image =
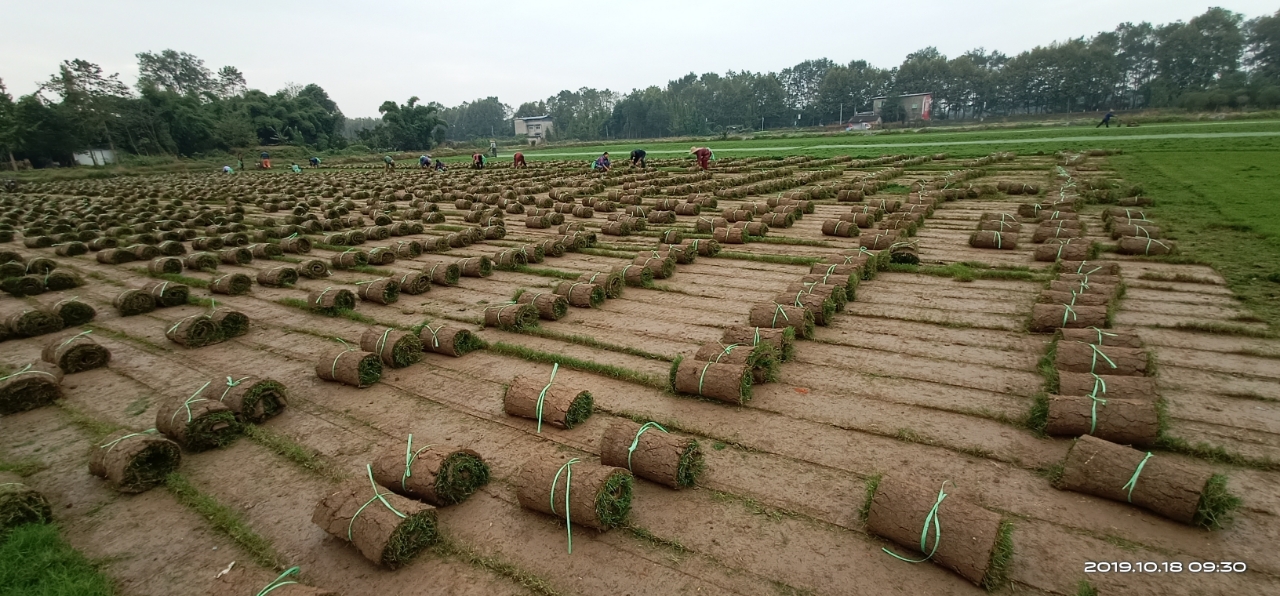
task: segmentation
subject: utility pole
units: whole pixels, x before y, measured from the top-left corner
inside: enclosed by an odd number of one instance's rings
[[[760,129],[763,133],[764,129],[764,123],[765,119],[762,115],[761,122],[761,127]]]
[[[840,106],[840,123],[842,124],[844,123],[843,116],[843,103],[841,103]]]

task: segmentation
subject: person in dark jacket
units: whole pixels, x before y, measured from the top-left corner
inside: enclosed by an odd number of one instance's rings
[[[635,149],[630,154],[632,168],[639,165],[639,167],[644,168],[646,167],[646,152],[642,149]]]
[[[1107,113],[1104,116],[1102,120],[1095,128],[1105,126],[1109,129],[1109,123],[1115,115],[1113,111],[1109,109]]]

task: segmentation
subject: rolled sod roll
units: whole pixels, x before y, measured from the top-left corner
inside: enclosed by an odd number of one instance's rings
[[[133,261],[135,258],[134,254],[125,249],[117,248],[109,248],[98,251],[95,257],[98,263],[105,264],[116,265]]]
[[[686,245],[700,256],[712,257],[717,255],[721,249],[719,242],[713,239],[695,239],[687,241]]]
[[[186,304],[190,293],[189,287],[183,284],[174,283],[165,281],[154,281],[143,284],[141,289],[151,294],[155,299],[157,307],[172,307]]]
[[[374,247],[368,253],[369,264],[375,266],[388,265],[395,262],[396,256],[394,250],[384,247]]]
[[[281,239],[278,245],[283,252],[298,254],[305,254],[310,252],[312,248],[312,243],[306,236],[294,236]]]
[[[313,510],[312,521],[334,537],[351,543],[367,560],[390,569],[396,569],[409,561],[421,551],[438,540],[437,510],[430,505],[402,497],[377,485],[370,470],[367,478],[349,482],[320,501]]]
[[[242,429],[233,411],[227,406],[211,395],[201,395],[209,385],[208,383],[189,398],[173,397],[163,402],[157,412],[155,429],[190,452],[202,451],[224,446],[232,442],[240,433]]]
[[[417,295],[425,293],[430,290],[431,284],[430,278],[426,274],[418,272],[411,272],[394,275],[392,279],[399,285],[401,293],[411,295]]]
[[[48,405],[62,397],[60,385],[64,375],[61,369],[52,364],[41,362],[33,362],[14,372],[0,378],[0,415],[17,413]]]
[[[616,271],[611,272],[602,272],[584,273],[580,275],[577,281],[583,283],[601,285],[604,289],[606,297],[612,299],[621,297],[626,284],[623,275]]]
[[[355,307],[356,297],[350,290],[331,287],[320,290],[309,291],[307,303],[311,309],[324,312],[332,312],[340,310],[349,310]]]
[[[833,219],[823,220],[822,227],[822,233],[827,236],[846,237],[852,237],[858,235],[858,227],[852,223]]]
[[[199,314],[186,317],[170,325],[166,331],[166,337],[171,341],[188,348],[197,348],[217,343],[223,339],[222,329],[211,317],[205,314]]]
[[[761,384],[775,381],[779,362],[777,350],[770,343],[760,343],[756,345],[712,342],[702,345],[694,356],[693,360],[708,362],[736,364],[744,364],[751,368],[753,384]]]
[[[1118,286],[1121,282],[1121,277],[1113,275],[1060,273],[1057,281],[1070,282],[1077,284],[1085,281],[1089,285],[1100,284],[1106,286]]]
[[[485,307],[484,314],[485,325],[505,330],[521,330],[537,326],[539,318],[538,309],[531,304],[510,303],[508,304]]]
[[[59,315],[54,311],[41,308],[29,308],[13,312],[6,316],[3,321],[9,335],[19,338],[25,338],[54,333],[61,330],[65,327],[65,323]]]
[[[51,505],[41,493],[21,482],[21,478],[16,474],[0,472],[0,540],[12,530],[27,524],[45,524],[53,521]]]
[[[694,248],[683,245],[669,245],[665,244],[660,246],[658,253],[658,258],[674,258],[677,264],[691,264],[695,262],[698,254]]]
[[[582,308],[597,308],[605,301],[607,294],[604,285],[576,281],[572,282],[558,282],[553,288],[553,292],[558,295],[564,296],[570,305]]]
[[[128,289],[117,295],[113,302],[121,316],[132,316],[151,312],[155,310],[156,304],[154,297],[148,292],[142,290],[132,289]]]
[[[470,331],[459,326],[443,323],[433,326],[424,324],[419,332],[419,337],[423,345],[424,351],[457,357],[484,347],[484,342]]]
[[[841,287],[844,291],[844,301],[848,302],[856,299],[856,292],[861,280],[861,276],[856,273],[824,273],[818,274],[811,273],[801,277],[801,285],[815,284],[820,285]],[[787,288],[789,289],[798,284],[793,284]]]
[[[1021,230],[1021,224],[1015,220],[1005,220],[992,219],[988,220],[983,220],[979,222],[978,230],[983,231],[996,231],[1009,234],[1018,234]]]
[[[248,332],[250,321],[248,316],[238,311],[226,308],[218,307],[209,314],[209,318],[218,326],[219,332],[219,340],[223,340],[241,336]]]
[[[822,295],[800,291],[784,293],[774,297],[774,302],[780,304],[790,304],[791,306],[803,308],[812,314],[815,325],[828,326],[834,317],[837,308],[834,299],[829,295]]]
[[[283,256],[283,251],[277,244],[265,243],[257,243],[246,246],[245,249],[250,251],[251,255],[254,259],[269,259],[275,257]]]
[[[180,274],[183,270],[182,260],[176,257],[159,257],[148,262],[148,272],[154,275],[165,274]]]
[[[1068,304],[1088,306],[1108,306],[1112,301],[1112,297],[1108,295],[1093,293],[1076,293],[1047,290],[1043,290],[1037,297],[1037,302],[1051,304]]]
[[[712,232],[714,240],[720,243],[729,244],[743,244],[750,238],[744,228],[735,228],[717,227]]]
[[[298,266],[298,273],[302,276],[311,279],[319,279],[330,276],[330,272],[328,264],[319,259],[309,259],[301,262]]]
[[[629,264],[624,266],[615,266],[611,271],[622,275],[625,285],[635,287],[652,287],[653,283],[653,275],[652,270],[642,266],[633,264]]]
[[[267,287],[286,287],[297,283],[299,277],[298,270],[291,266],[276,266],[258,272],[257,279],[258,284]]]
[[[333,269],[344,270],[368,265],[368,254],[361,250],[350,248],[343,252],[333,256],[330,260]]]
[[[1120,276],[1120,263],[1113,261],[1070,260],[1064,259],[1058,265],[1058,270],[1063,273],[1068,273],[1086,275],[1095,275]]]
[[[400,292],[400,287],[394,278],[382,278],[367,282],[357,282],[357,294],[362,300],[384,305],[388,305],[398,301]]]
[[[491,275],[493,270],[493,261],[487,256],[482,256],[478,257],[473,257],[460,260],[457,264],[459,268],[461,275],[465,277],[487,277]]]
[[[845,280],[839,280],[837,275],[827,278],[834,283],[829,284],[817,281],[804,281],[787,285],[787,292],[794,295],[798,293],[813,294],[831,300],[834,304],[836,313],[843,311],[847,302],[846,286],[848,275]]]
[[[661,232],[659,243],[662,244],[681,244],[683,239],[682,233],[678,230],[672,229],[668,229]]]
[[[421,255],[424,248],[421,242],[414,240],[407,240],[405,241],[398,241],[390,247],[394,251],[396,256],[400,258],[414,258]]]
[[[183,261],[186,268],[192,270],[216,270],[220,261],[217,254],[207,252],[195,252],[183,258]]]
[[[431,283],[446,286],[452,286],[457,284],[461,276],[461,267],[456,263],[433,263],[428,267],[424,268],[423,273],[430,279]]]
[[[1111,298],[1116,297],[1118,293],[1117,286],[1109,284],[1105,284],[1094,282],[1072,281],[1065,281],[1055,280],[1050,282],[1050,286],[1049,291],[1062,293],[1089,294],[1093,294]]]
[[[57,338],[46,344],[42,351],[42,360],[55,365],[66,374],[71,374],[103,367],[110,361],[111,353],[88,337],[89,331],[85,331],[65,338]]]
[[[109,435],[91,449],[89,456],[89,473],[104,479],[116,490],[123,493],[141,493],[163,483],[168,475],[177,470],[181,462],[181,450],[177,444],[152,429],[144,432],[121,430]]]
[[[1078,373],[1059,371],[1059,394],[1070,396],[1082,396],[1096,393],[1097,397],[1154,402],[1159,398],[1155,379],[1150,377],[1130,376],[1096,375],[1088,373]]]
[[[249,249],[242,247],[229,248],[218,251],[219,260],[224,264],[235,265],[246,265],[253,261],[253,254]]]
[[[887,232],[879,232],[881,233],[863,235],[859,237],[859,245],[869,250],[881,250],[890,248],[894,243],[899,241],[902,237],[901,231]]]
[[[123,249],[118,249],[132,254],[134,260],[150,260],[155,258],[161,256],[159,248],[150,244],[134,244]]]
[[[288,399],[287,389],[282,383],[269,379],[265,379],[249,376],[234,379],[228,376],[223,380],[214,382],[215,387],[221,384],[220,402],[228,406],[241,422],[260,423],[278,414],[287,407]]]
[[[60,316],[67,327],[73,327],[85,324],[93,320],[96,315],[96,310],[91,306],[78,300],[77,296],[67,299],[61,300],[49,306],[48,309]]]
[[[109,249],[114,249],[118,247],[118,242],[115,238],[107,237],[98,237],[87,242],[87,247],[92,251],[99,251]]]
[[[1130,333],[1107,331],[1096,328],[1091,329],[1059,329],[1059,337],[1064,340],[1107,346],[1130,348],[1141,348],[1145,346],[1140,337],[1135,334]]]
[[[868,492],[874,491],[865,507],[867,529],[871,533],[896,543],[906,552],[897,553],[898,557],[915,561],[926,558],[979,586],[993,590],[1004,583],[1012,553],[1012,524],[1002,520],[1000,514],[984,509],[958,493],[956,487],[945,481],[936,487],[900,475],[884,476]]]
[[[1083,230],[1079,228],[1072,228],[1060,225],[1061,221],[1053,223],[1044,222],[1033,232],[1032,241],[1035,243],[1043,243],[1053,239],[1079,238],[1083,236]]]
[[[464,501],[490,480],[490,469],[478,452],[467,449],[451,449],[429,445],[414,448],[413,438],[410,434],[406,448],[394,447],[383,451],[373,459],[372,468],[374,478],[379,484],[400,495],[426,502],[437,507],[447,506]]]
[[[1018,245],[1018,234],[998,231],[979,231],[970,235],[969,240],[969,246],[976,248],[980,248],[1010,250],[1016,249]]]
[[[1129,224],[1118,224],[1111,227],[1111,235],[1112,239],[1118,240],[1124,237],[1157,238],[1161,238],[1161,229],[1155,225]]]
[[[1049,395],[1047,399],[1047,414],[1044,432],[1049,435],[1074,437],[1090,435],[1119,444],[1144,446],[1153,445],[1159,438],[1159,423],[1156,405],[1154,401],[1084,396]]]
[[[44,277],[44,289],[50,291],[60,291],[75,288],[84,285],[83,280],[74,272],[62,270],[57,270],[47,273]]]
[[[219,237],[213,236],[193,238],[191,241],[193,249],[199,251],[214,251],[222,249],[224,245],[223,240]]]
[[[209,286],[209,290],[213,293],[217,294],[234,295],[242,295],[249,292],[252,286],[252,279],[247,275],[239,273],[234,273],[230,274],[225,274],[212,280]]]
[[[1085,434],[1077,439],[1065,458],[1062,475],[1055,484],[1058,488],[1132,504],[1177,522],[1212,529],[1222,527],[1229,519],[1232,511],[1241,501],[1226,490],[1226,476],[1180,462],[1166,454],[1153,455]]]
[[[384,366],[392,368],[403,368],[422,360],[423,346],[418,336],[410,332],[402,331],[391,328],[380,329],[376,328],[367,330],[362,334],[360,342],[361,350],[378,355]]]
[[[1103,211],[1102,216],[1104,220],[1109,220],[1114,218],[1133,219],[1146,219],[1144,210],[1122,207],[1109,207]]]
[[[558,320],[566,315],[568,311],[569,303],[565,297],[557,294],[544,292],[531,292],[525,291],[517,298],[517,302],[523,304],[532,304],[537,310],[541,318],[545,320]]]
[[[693,395],[707,397],[742,406],[752,398],[752,370],[746,363],[738,364],[709,362],[677,357],[670,367],[669,380],[673,391]]]
[[[18,277],[12,277],[5,279],[0,283],[0,287],[6,292],[14,296],[19,297],[43,294],[46,290],[44,280],[44,276],[36,275],[23,275]]]
[[[593,413],[593,397],[589,391],[554,384],[554,368],[550,381],[524,376],[517,376],[508,387],[504,397],[504,410],[506,414],[539,421],[539,429],[542,424],[549,424],[561,428],[570,429],[584,421]],[[539,399],[542,395],[541,419],[539,417]]]
[[[634,475],[671,488],[678,489],[693,486],[706,467],[697,439],[669,434],[664,428],[652,422],[642,425],[627,419],[617,419],[605,430],[601,443],[601,463],[606,466],[627,469]]]
[[[640,266],[650,270],[654,279],[665,279],[670,277],[675,274],[676,261],[674,257],[663,258],[656,255],[656,251],[648,253],[644,253],[635,257],[632,264]]]
[[[630,510],[634,478],[626,469],[559,457],[555,458],[535,458],[525,462],[515,480],[518,502],[526,509],[561,518],[571,523],[603,531],[623,525]]]
[[[1146,237],[1123,237],[1118,241],[1117,250],[1120,254],[1153,256],[1173,254],[1177,252],[1176,244],[1170,241],[1163,241]]]
[[[565,251],[565,245],[557,239],[550,239],[540,242],[539,244],[542,248],[545,256],[550,257],[560,257],[564,255]]]
[[[793,328],[795,336],[800,339],[807,339],[813,337],[814,327],[814,321],[813,314],[804,308],[774,303],[760,303],[753,306],[750,311],[748,323],[752,326],[772,329]]]
[[[1120,376],[1145,376],[1148,368],[1149,360],[1148,352],[1144,349],[1096,345],[1077,341],[1058,341],[1056,349],[1055,366],[1059,371],[1113,375]]]
[[[736,344],[750,346],[765,344],[772,346],[778,356],[778,360],[784,362],[790,359],[794,353],[794,342],[795,338],[794,329],[790,327],[778,329],[755,327],[728,327],[722,332],[721,344]]]
[[[517,249],[507,249],[496,252],[492,258],[493,265],[496,269],[509,271],[521,266],[529,264],[527,254]]]
[[[334,381],[358,388],[364,388],[372,385],[380,379],[383,369],[380,357],[375,353],[344,349],[331,351],[319,359],[315,369],[318,377],[326,381]]]
[[[1098,306],[1073,306],[1065,304],[1037,304],[1032,307],[1030,330],[1034,332],[1049,333],[1061,328],[1107,327],[1107,308]]]

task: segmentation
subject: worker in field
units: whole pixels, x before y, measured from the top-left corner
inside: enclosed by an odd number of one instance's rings
[[[484,166],[485,156],[481,153],[478,152],[473,154],[472,158],[471,169],[483,169]]]
[[[609,171],[611,167],[611,163],[608,152],[605,152],[593,162],[592,167],[593,170],[601,170],[605,172]]]
[[[447,168],[444,162],[440,159],[436,159],[434,169],[439,172],[446,171]]]
[[[491,139],[490,142],[490,152],[491,156],[495,158],[498,156],[498,152],[497,148],[496,141]]]
[[[299,165],[295,163],[291,163],[290,168],[292,172],[298,174],[302,173],[302,169]]]
[[[642,168],[646,168],[646,152],[642,149],[635,149],[630,154],[632,168],[638,166]]]
[[[691,148],[690,153],[695,156],[699,168],[703,170],[709,170],[712,153],[710,149],[706,147],[695,147],[697,146]]]
[[[317,156],[313,156],[308,159],[310,167],[315,168],[319,168],[321,161]]]
[[[395,167],[395,163],[393,158],[390,155],[384,156],[384,171],[394,171]]]
[[[527,167],[527,162],[526,164],[525,158],[522,152],[516,152],[513,157],[513,168],[523,168]]]
[[[419,165],[420,169],[428,169],[431,165],[431,160],[430,156],[424,154],[420,156],[419,161]]]
[[[238,154],[237,157],[238,162],[236,169],[240,171],[244,171],[244,165],[243,154]]]
[[[233,173],[233,169],[228,165],[224,165],[222,169],[223,173],[226,174],[231,174]]]
[[[1109,123],[1115,116],[1114,112],[1110,108],[1104,116],[1102,120],[1095,128],[1105,126],[1109,129]]]
[[[271,167],[270,154],[264,150],[260,155],[261,165],[262,169],[270,169]]]

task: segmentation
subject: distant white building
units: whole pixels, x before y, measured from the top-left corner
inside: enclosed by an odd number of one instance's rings
[[[87,151],[73,154],[73,157],[77,165],[92,166],[99,166],[106,165],[110,163],[116,163],[116,157],[113,151],[109,149],[91,149]]]
[[[549,115],[526,117],[514,119],[514,132],[516,136],[525,135],[531,145],[536,145],[545,142],[545,139],[551,134],[553,127],[553,121]]]

